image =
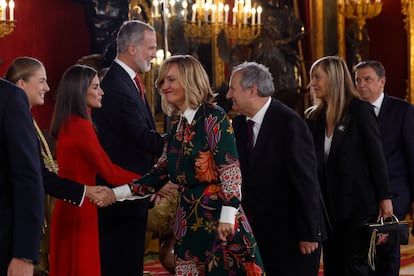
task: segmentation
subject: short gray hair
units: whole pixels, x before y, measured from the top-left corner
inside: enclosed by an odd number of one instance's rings
[[[122,53],[126,51],[129,45],[136,45],[140,43],[140,42],[144,40],[144,31],[150,31],[155,32],[155,29],[150,25],[144,22],[137,20],[132,20],[128,21],[125,21],[121,26],[118,32],[117,37],[117,53]]]
[[[275,89],[273,81],[273,77],[268,68],[262,64],[254,62],[244,62],[244,63],[237,65],[233,67],[231,75],[233,76],[234,73],[239,72],[241,73],[241,79],[240,84],[243,89],[250,88],[248,87],[256,86],[258,91],[259,96],[264,97],[271,96],[275,93]]]

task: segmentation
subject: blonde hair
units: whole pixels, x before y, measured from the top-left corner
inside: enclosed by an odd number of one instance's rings
[[[20,79],[26,81],[35,74],[35,72],[41,68],[45,68],[42,62],[35,58],[26,56],[22,56],[15,59],[10,66],[7,71],[5,77],[7,80],[16,84]]]
[[[312,77],[316,69],[320,68],[327,74],[328,78],[327,96],[326,101],[315,97],[314,99],[314,105],[309,108],[305,111],[305,116],[308,118],[315,118],[322,110],[326,108],[326,121],[334,125],[338,124],[342,118],[345,110],[353,98],[359,98],[359,95],[356,90],[350,73],[345,61],[341,58],[337,56],[327,56],[319,59],[313,63],[310,69],[310,76]],[[309,87],[312,91],[312,88],[309,84]]]
[[[155,83],[159,89],[161,97],[161,107],[164,113],[170,116],[178,113],[178,107],[168,103],[165,98],[165,95],[160,91],[160,87],[163,83],[169,70],[174,63],[178,66],[178,81],[184,87],[186,105],[194,110],[203,103],[213,103],[216,95],[212,90],[210,85],[209,78],[205,70],[199,61],[191,55],[174,55],[164,60],[159,70],[158,78]]]

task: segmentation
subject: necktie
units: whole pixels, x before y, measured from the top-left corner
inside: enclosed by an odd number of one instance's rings
[[[138,87],[142,100],[145,102],[145,97],[142,80],[141,79],[139,75],[140,74],[137,74],[134,79],[134,80],[136,83]]]
[[[247,122],[248,141],[248,142],[247,146],[248,152],[250,155],[252,151],[254,146],[254,134],[253,129],[255,122],[252,120],[248,119]]]
[[[179,128],[181,133],[183,134],[181,135],[185,135],[185,131],[188,126],[188,122],[186,118],[183,116],[181,116],[180,128]]]

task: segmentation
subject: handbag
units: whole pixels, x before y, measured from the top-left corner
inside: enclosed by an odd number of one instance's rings
[[[365,224],[368,228],[370,235],[370,244],[368,254],[368,263],[373,271],[375,270],[375,263],[376,247],[387,244],[388,245],[395,244],[404,245],[408,245],[409,235],[409,225],[407,221],[399,221],[397,217],[393,214],[390,220],[384,221],[384,218],[382,217],[375,223],[371,223]]]

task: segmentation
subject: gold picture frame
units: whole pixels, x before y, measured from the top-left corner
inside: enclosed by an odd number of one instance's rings
[[[401,0],[401,10],[403,15],[405,16],[404,21],[404,28],[406,29],[407,37],[407,53],[408,65],[407,63],[408,76],[406,88],[406,100],[414,104],[414,1],[410,0]]]

